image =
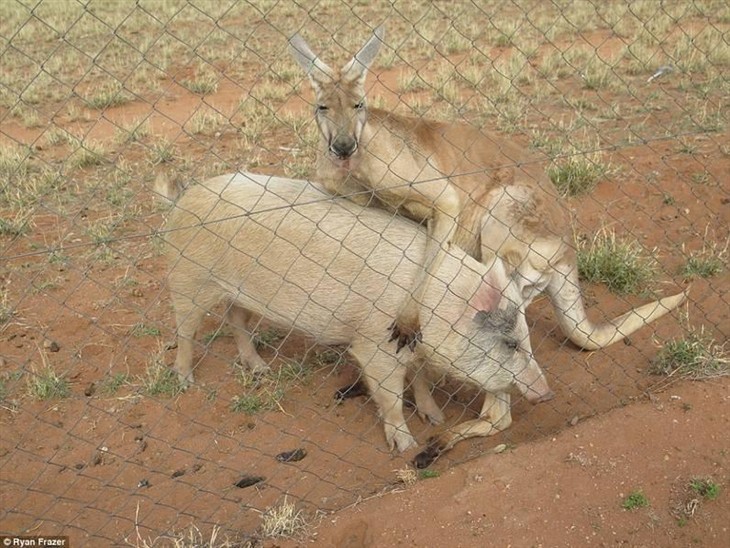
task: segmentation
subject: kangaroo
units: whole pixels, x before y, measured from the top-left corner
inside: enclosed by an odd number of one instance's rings
[[[358,53],[339,71],[333,70],[316,55],[298,33],[289,40],[290,53],[309,78],[315,94],[315,118],[321,135],[316,177],[331,193],[348,197],[355,202],[392,210],[419,222],[428,222],[429,241],[421,273],[392,327],[399,348],[406,345],[412,348],[418,339],[417,302],[447,248],[456,245],[478,260],[496,253],[504,261],[521,293],[522,350],[532,356],[524,311],[536,296],[546,291],[553,305],[561,330],[578,347],[591,351],[611,345],[679,306],[687,298],[684,292],[642,305],[606,323],[596,324],[587,317],[579,285],[575,251],[569,231],[570,217],[561,199],[539,162],[520,145],[500,135],[461,123],[448,123],[401,115],[366,106],[365,78],[384,40],[385,31],[381,25]],[[489,420],[498,425],[509,424],[509,398],[505,393],[506,402],[493,400]],[[433,443],[432,455],[468,433],[461,431]]]

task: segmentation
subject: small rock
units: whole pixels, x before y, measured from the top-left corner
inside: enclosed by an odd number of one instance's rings
[[[580,420],[578,415],[574,416],[570,419],[569,424],[572,426],[576,426]]]
[[[185,475],[186,472],[185,469],[181,469],[174,471],[171,476],[172,478],[176,478]]]
[[[88,385],[84,391],[84,395],[88,397],[92,396],[95,392],[96,388],[96,386],[94,382],[93,382]]]
[[[500,444],[496,446],[492,449],[492,451],[493,453],[498,454],[503,452],[507,449],[507,445],[505,444]]]
[[[246,488],[257,484],[265,480],[265,478],[260,476],[247,476],[249,475],[243,477],[233,484],[239,488]]]
[[[306,457],[307,453],[305,449],[301,448],[296,449],[291,451],[281,453],[276,456],[276,460],[280,462],[297,462],[301,460]]]
[[[141,288],[136,287],[132,289],[131,293],[133,297],[142,297],[145,295],[144,294]]]
[[[203,465],[199,463],[197,463],[192,466],[192,471],[194,472],[198,472],[201,468],[202,470]]]
[[[148,480],[146,479],[141,479],[138,484],[138,488],[146,487],[150,487],[150,484]]]
[[[60,350],[60,346],[57,342],[47,339],[46,339],[43,344],[44,348],[48,350],[50,352],[57,352]]]

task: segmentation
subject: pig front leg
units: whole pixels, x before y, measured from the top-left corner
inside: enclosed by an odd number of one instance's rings
[[[194,339],[197,331],[207,311],[214,307],[219,297],[213,292],[202,289],[192,298],[188,297],[188,288],[185,283],[179,284],[177,276],[171,276],[169,281],[171,289],[172,299],[176,320],[177,349],[176,360],[173,369],[178,375],[182,386],[186,387],[194,383],[193,363],[195,346]],[[181,290],[177,289],[178,285],[182,286]]]
[[[507,393],[492,394],[486,392],[484,403],[478,419],[466,421],[447,431],[429,440],[427,447],[416,456],[413,461],[414,466],[420,469],[428,467],[441,455],[452,448],[460,441],[474,437],[484,437],[493,435],[511,426],[510,397]]]
[[[391,451],[395,448],[402,453],[417,445],[406,423],[403,413],[403,395],[406,372],[406,367],[398,362],[395,357],[379,349],[377,345],[366,341],[360,341],[352,344],[349,351],[358,362],[363,370],[363,377],[373,400],[384,423],[385,436]]]

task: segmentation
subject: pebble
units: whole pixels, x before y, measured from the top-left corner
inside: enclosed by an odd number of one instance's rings
[[[242,478],[233,484],[239,488],[246,488],[252,486],[265,480],[265,478],[260,476],[251,476],[247,475],[242,477]]]
[[[46,339],[43,344],[44,348],[48,350],[50,352],[58,352],[60,349],[60,345],[56,342],[52,340],[48,339]]]

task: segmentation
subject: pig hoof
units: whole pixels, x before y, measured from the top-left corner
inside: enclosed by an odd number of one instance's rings
[[[255,378],[259,378],[264,376],[271,372],[271,368],[264,362],[262,361],[259,363],[246,362],[241,364],[248,369]]]
[[[418,454],[416,456],[412,461],[414,466],[418,469],[424,469],[431,465],[440,455],[443,451],[440,443],[432,438],[425,449]]]
[[[399,432],[394,439],[395,445],[399,453],[403,453],[417,446],[415,439],[409,434],[403,434]]]
[[[422,341],[422,334],[420,330],[420,327],[416,326],[415,329],[407,329],[400,326],[395,321],[390,326],[391,335],[389,342],[397,340],[397,346],[396,353],[399,353],[402,348],[406,346],[412,351],[414,351],[417,343]]]
[[[186,375],[178,372],[178,378],[180,386],[183,391],[190,387],[195,382],[194,377],[192,372]]]
[[[335,400],[340,401],[361,396],[367,396],[368,392],[367,388],[363,382],[359,380],[354,383],[346,386],[339,389],[335,392]]]

